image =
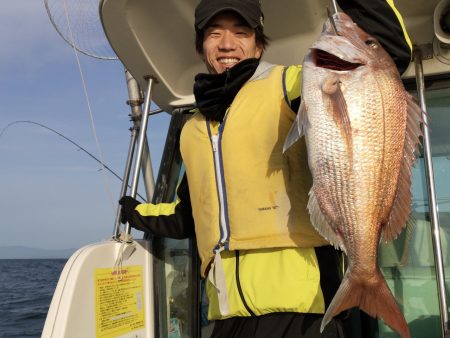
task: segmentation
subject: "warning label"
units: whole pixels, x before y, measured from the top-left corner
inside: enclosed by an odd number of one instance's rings
[[[95,302],[96,324],[96,337],[101,338],[112,338],[135,330],[144,328],[144,302],[142,270],[142,266],[127,266],[119,269],[101,268],[95,270]]]

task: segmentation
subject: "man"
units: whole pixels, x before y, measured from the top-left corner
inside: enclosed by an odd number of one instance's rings
[[[159,236],[178,238],[196,236],[201,260],[201,274],[206,280],[209,303],[208,318],[216,321],[213,338],[254,337],[346,337],[342,318],[335,318],[320,335],[319,330],[323,314],[339,285],[342,271],[342,257],[312,228],[306,209],[311,180],[307,165],[305,143],[299,142],[285,154],[281,154],[284,140],[300,103],[300,86],[301,66],[284,67],[259,61],[269,40],[263,33],[263,14],[258,0],[202,0],[195,10],[196,49],[204,61],[209,73],[196,75],[194,89],[198,110],[186,124],[181,135],[180,146],[186,173],[177,191],[178,199],[174,204],[142,204],[129,197],[122,197],[123,219],[135,228]],[[339,4],[362,28],[376,36],[395,61],[400,71],[404,71],[409,63],[411,50],[399,16],[395,10],[391,0],[340,0]]]

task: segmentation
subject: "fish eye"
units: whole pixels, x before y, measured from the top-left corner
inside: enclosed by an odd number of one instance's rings
[[[378,48],[378,44],[375,40],[371,39],[369,39],[365,41],[365,44],[369,47],[373,49],[374,49]]]

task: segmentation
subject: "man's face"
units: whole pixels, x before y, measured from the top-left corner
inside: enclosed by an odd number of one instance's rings
[[[203,58],[208,70],[212,73],[222,73],[228,68],[232,67],[241,61],[250,58],[260,58],[262,52],[262,48],[256,44],[255,35],[255,31],[244,23],[240,16],[232,12],[223,12],[215,16],[208,25],[205,30],[203,42]]]

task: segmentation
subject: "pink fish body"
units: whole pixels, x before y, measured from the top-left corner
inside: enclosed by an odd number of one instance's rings
[[[399,74],[391,58],[375,39],[363,31],[344,13],[334,14],[336,31],[328,20],[320,37],[312,46],[303,63],[302,103],[296,120],[286,141],[285,149],[303,135],[306,139],[309,165],[313,178],[308,207],[313,225],[327,239],[346,253],[348,260],[348,267],[340,286],[323,319],[322,328],[337,314],[352,307],[359,307],[371,316],[380,318],[403,338],[410,338],[408,326],[377,264],[378,247],[381,240],[390,241],[398,235],[406,224],[410,213],[411,191],[411,169],[415,159],[414,153],[420,136],[420,109],[404,88]]]

